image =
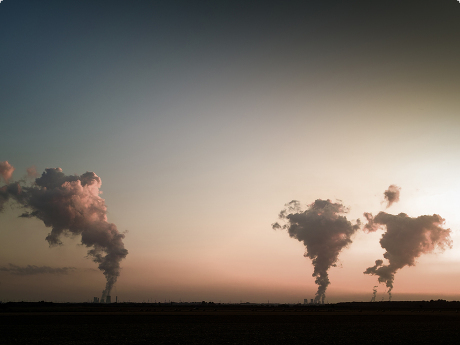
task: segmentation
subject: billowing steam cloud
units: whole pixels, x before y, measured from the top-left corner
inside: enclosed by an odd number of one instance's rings
[[[414,266],[417,258],[423,254],[433,252],[437,247],[441,251],[452,247],[452,242],[450,238],[451,230],[443,228],[444,220],[438,214],[430,215],[423,215],[416,218],[413,218],[403,213],[396,215],[392,215],[384,212],[380,212],[374,217],[369,213],[364,214],[368,222],[364,227],[367,231],[372,232],[384,226],[387,230],[382,236],[380,240],[381,247],[386,250],[383,256],[388,260],[388,264],[384,265],[382,260],[376,260],[375,265],[366,269],[363,274],[370,274],[378,276],[379,283],[385,283],[388,288],[389,297],[391,301],[394,278],[396,271],[406,266]]]
[[[14,265],[10,263],[7,267],[0,267],[0,271],[8,272],[11,274],[24,276],[27,275],[48,274],[61,275],[65,275],[75,270],[75,267],[58,267],[40,266],[30,265],[24,266],[20,266]]]
[[[352,242],[351,236],[360,228],[359,219],[356,224],[352,224],[346,217],[342,215],[348,211],[341,203],[333,203],[329,200],[325,200],[317,199],[314,203],[310,204],[305,211],[302,210],[299,202],[294,200],[287,204],[285,209],[280,212],[279,217],[287,223],[283,225],[276,223],[272,224],[273,229],[286,229],[290,236],[302,242],[306,248],[305,256],[311,259],[314,267],[313,277],[316,277],[315,283],[319,286],[315,297],[315,302],[324,301],[327,287],[330,283],[328,276],[328,269],[332,266],[336,266],[338,256],[342,249]]]
[[[19,184],[17,183],[10,183],[12,184],[5,185],[1,187],[0,188],[0,212],[3,211],[4,205],[9,199],[11,194],[11,196],[19,196],[20,191],[21,193],[21,188]]]
[[[384,196],[387,203],[387,208],[388,208],[394,203],[399,201],[400,192],[401,188],[395,185],[390,185],[388,189],[384,192]]]
[[[66,176],[60,168],[45,169],[41,177],[37,178],[33,186],[24,186],[17,182],[8,184],[0,188],[0,212],[3,208],[3,204],[11,197],[29,210],[20,217],[34,217],[43,221],[46,226],[53,228],[46,238],[50,246],[63,244],[60,240],[61,236],[67,233],[81,236],[81,243],[89,248],[88,255],[99,265],[99,269],[103,272],[107,280],[106,287],[102,294],[103,299],[109,294],[120,273],[120,262],[129,252],[124,248],[123,239],[125,235],[119,232],[114,224],[107,221],[105,200],[100,197],[101,180],[94,172],[87,172],[79,176]],[[7,182],[11,175],[8,171],[14,168],[4,161],[1,166],[8,168],[3,170],[7,172],[3,177]],[[28,174],[34,174],[32,169]]]

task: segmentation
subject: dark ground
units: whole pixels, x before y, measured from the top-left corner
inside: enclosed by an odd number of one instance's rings
[[[269,307],[265,306],[237,306],[201,305],[185,306],[177,305],[115,304],[107,305],[87,304],[5,303],[0,305],[0,344],[227,344],[439,344],[457,344],[460,338],[460,315],[454,305],[414,304],[399,308],[396,301],[390,306],[378,303],[371,304],[363,303],[340,305],[328,305],[316,307],[292,306]]]

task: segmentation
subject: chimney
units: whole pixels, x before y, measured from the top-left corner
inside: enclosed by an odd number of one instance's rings
[[[109,295],[107,295],[106,299],[106,303],[111,303],[111,296]]]

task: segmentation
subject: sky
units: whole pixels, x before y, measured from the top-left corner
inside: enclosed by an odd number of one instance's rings
[[[419,256],[415,266],[402,267],[395,275],[392,300],[460,299],[460,217],[459,212],[460,92],[460,4],[456,0],[420,1],[116,1],[42,1],[4,0],[0,5],[0,162],[8,161],[15,169],[10,182],[25,178],[27,168],[35,166],[39,176],[48,168],[59,168],[68,176],[94,172],[100,178],[108,223],[115,223],[129,254],[121,262],[121,272],[111,294],[121,301],[165,301],[264,302],[295,303],[315,297],[317,287],[305,246],[284,229],[272,229],[286,203],[297,199],[306,210],[317,198],[341,203],[348,209],[347,220],[365,223],[364,212],[406,213],[410,217],[439,214],[451,230],[452,248]],[[76,233],[61,237],[62,245],[50,246],[46,239],[51,230],[41,219],[19,217],[24,211],[22,205],[9,199],[0,215],[0,301],[90,301],[103,290],[107,281]],[[377,300],[388,300],[387,287],[363,272],[384,256],[379,241],[386,229],[368,233],[362,228],[353,233],[350,243],[340,251],[337,267],[330,267],[326,302],[369,301],[377,284]],[[384,193],[390,185],[400,186],[400,201],[386,208]]]

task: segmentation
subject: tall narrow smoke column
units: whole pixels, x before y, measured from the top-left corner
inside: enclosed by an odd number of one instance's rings
[[[81,175],[66,176],[60,168],[45,169],[41,177],[37,178],[32,186],[23,185],[19,182],[12,182],[0,188],[0,212],[3,208],[3,204],[11,197],[31,211],[23,213],[20,217],[34,217],[43,221],[46,226],[53,228],[46,238],[50,246],[63,244],[60,240],[61,236],[66,234],[81,235],[81,243],[88,248],[88,255],[95,262],[99,264],[99,268],[105,275],[107,282],[102,294],[101,302],[105,301],[117,279],[120,273],[120,262],[128,253],[123,244],[124,234],[118,232],[116,225],[107,221],[107,208],[104,200],[100,196],[101,179],[94,172],[87,172]],[[7,162],[0,162],[0,173],[7,184],[14,168]]]
[[[327,271],[332,266],[336,266],[339,254],[343,248],[347,246],[352,242],[351,237],[360,227],[360,221],[353,225],[343,214],[349,211],[340,203],[333,203],[329,200],[325,200],[317,199],[314,203],[310,204],[305,211],[302,210],[298,201],[294,200],[287,204],[285,209],[280,212],[279,218],[287,223],[283,225],[276,223],[272,224],[273,229],[286,229],[290,236],[302,242],[306,248],[305,256],[311,259],[314,267],[313,277],[316,277],[315,283],[319,286],[315,298],[315,303],[324,302],[326,289],[330,283]]]
[[[371,302],[375,302],[376,300],[377,291],[378,285],[376,286],[374,286],[373,291],[373,295],[371,299]]]

